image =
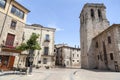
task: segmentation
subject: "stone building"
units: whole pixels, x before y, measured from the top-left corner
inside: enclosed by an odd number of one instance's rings
[[[95,57],[93,53],[94,50],[93,49],[92,39],[97,35],[103,31],[107,28],[109,27],[109,23],[106,17],[106,10],[105,12],[106,6],[105,8],[104,4],[98,4],[88,3],[86,4],[85,4],[82,10],[79,19],[80,17],[80,39],[81,43],[80,41],[81,45],[81,67],[84,68],[95,68],[96,66],[94,58]]]
[[[114,71],[120,71],[120,24],[114,24],[99,34],[95,37],[93,38],[94,46],[94,53],[96,57],[95,56],[96,60],[96,68],[101,69],[106,69]]]
[[[26,20],[27,15],[30,11],[20,4],[14,0],[0,0],[0,46],[1,44],[0,49],[0,69],[7,70],[11,69],[15,66],[17,66],[17,61],[19,60],[19,56],[21,52],[16,50],[15,51],[15,47],[21,44],[22,40],[22,34],[25,26]]]
[[[119,35],[120,30],[119,29],[120,25],[118,24],[114,24],[111,26],[109,26],[109,23],[106,17],[106,11],[105,13],[106,6],[105,8],[104,4],[90,3],[86,3],[88,4],[85,4],[80,15],[80,30],[81,48],[81,67],[84,68],[89,68],[106,69],[116,71],[120,71],[120,58],[119,50],[120,48],[119,43],[120,33]]]
[[[32,34],[33,33],[39,34],[40,35],[38,39],[38,41],[41,47],[41,50],[35,50],[34,54],[34,58],[33,65],[37,67],[54,67],[55,63],[55,61],[54,56],[55,58],[54,49],[54,41],[55,43],[54,38],[55,29],[53,28],[44,27],[41,25],[37,24],[34,24],[30,25],[26,25],[25,29],[24,27],[23,40],[24,38],[23,43],[27,41],[30,37]],[[29,53],[23,52],[24,56],[20,58],[22,59],[20,60],[22,60],[28,56],[25,55]],[[22,67],[25,67],[25,63],[20,63],[24,66]]]
[[[80,68],[81,60],[80,58],[81,54],[80,48],[71,47],[64,44],[62,45],[59,44],[54,46],[57,48],[55,49],[56,53],[56,65],[58,66],[70,68]]]
[[[56,60],[55,65],[60,66],[62,66],[62,58],[63,60],[62,53],[62,48],[60,47],[67,46],[69,45],[65,44],[56,44],[54,49],[55,57],[56,55]]]

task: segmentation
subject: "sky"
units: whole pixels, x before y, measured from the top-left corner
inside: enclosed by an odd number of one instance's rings
[[[67,44],[74,47],[75,45],[77,46],[79,45],[80,47],[80,31],[79,33],[80,27],[80,23],[79,16],[82,9],[85,3],[104,3],[106,7],[106,14],[107,18],[111,25],[115,23],[118,24],[120,23],[120,0],[15,0],[17,1],[31,11],[28,15],[27,18],[27,24],[40,24],[46,27],[51,27],[56,28],[55,37],[55,43],[58,44],[66,43]]]

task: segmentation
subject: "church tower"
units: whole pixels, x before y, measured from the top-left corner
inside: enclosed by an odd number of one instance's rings
[[[80,39],[81,43],[80,41],[81,47],[81,67],[84,68],[96,68],[95,55],[93,54],[94,52],[92,51],[94,51],[93,47],[94,49],[94,45],[92,43],[92,39],[107,28],[109,27],[109,23],[106,17],[106,10],[105,12],[106,6],[105,8],[104,4],[92,3],[89,3],[85,4],[82,10],[79,19],[80,17]]]

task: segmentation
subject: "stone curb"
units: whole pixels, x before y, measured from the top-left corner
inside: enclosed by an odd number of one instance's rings
[[[26,73],[25,72],[13,71],[7,71],[3,72],[0,72],[0,76],[13,75],[25,75]]]

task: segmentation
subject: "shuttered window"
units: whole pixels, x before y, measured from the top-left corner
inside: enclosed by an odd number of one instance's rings
[[[6,46],[13,46],[15,37],[15,35],[8,33],[6,40]]]

